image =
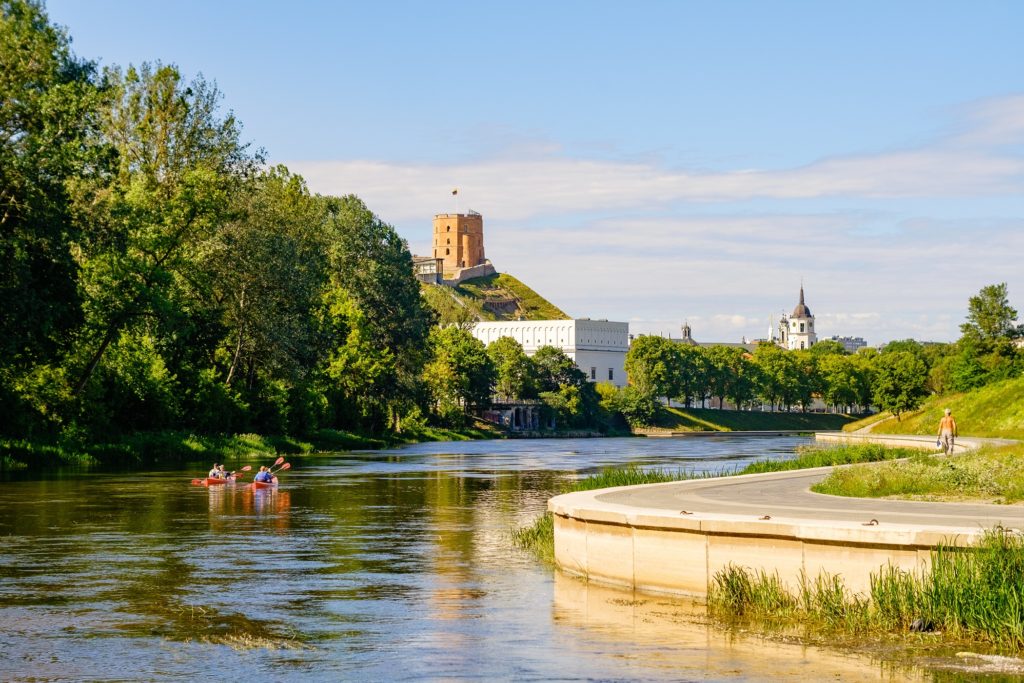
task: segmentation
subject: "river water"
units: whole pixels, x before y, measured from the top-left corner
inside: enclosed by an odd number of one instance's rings
[[[340,454],[295,460],[277,490],[253,491],[242,485],[208,488],[189,484],[208,464],[190,471],[83,474],[7,481],[0,490],[0,681],[83,680],[489,680],[921,680],[925,672],[886,665],[862,656],[757,640],[706,625],[702,610],[689,601],[603,588],[555,572],[510,545],[509,529],[530,523],[566,481],[614,464],[716,472],[738,468],[755,459],[790,457],[806,437],[715,437],[682,439],[524,440],[425,444],[387,451]]]

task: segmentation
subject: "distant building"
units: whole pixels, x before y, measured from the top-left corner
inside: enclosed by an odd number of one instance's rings
[[[803,285],[800,289],[799,301],[792,313],[788,318],[784,316],[780,319],[779,328],[780,337],[779,344],[784,348],[791,350],[810,348],[817,340],[816,334],[814,330],[814,317],[805,303]]]
[[[848,353],[853,354],[859,349],[867,346],[866,341],[860,337],[851,337],[847,336],[841,337],[833,335],[829,340],[840,343]]]
[[[433,256],[442,260],[444,272],[454,272],[463,268],[471,268],[485,263],[482,215],[473,210],[466,214],[436,214],[433,221]]]
[[[413,271],[416,278],[423,282],[431,284],[440,284],[443,278],[443,261],[441,258],[413,256]]]
[[[526,354],[532,356],[541,346],[552,346],[558,348],[571,358],[591,382],[607,382],[619,387],[625,386],[627,382],[624,364],[629,345],[628,323],[583,318],[572,320],[511,321],[483,322],[476,323],[471,331],[474,337],[487,344],[506,336],[513,338],[522,345]]]

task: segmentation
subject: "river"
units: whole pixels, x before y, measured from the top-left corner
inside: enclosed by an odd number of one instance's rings
[[[614,464],[716,472],[740,468],[754,459],[790,457],[806,437],[715,437],[680,439],[521,440],[423,444],[397,449],[296,459],[277,490],[253,491],[242,484],[209,489],[189,483],[210,465],[197,463],[195,470],[81,474],[8,480],[0,489],[0,679],[7,681],[82,680],[195,680],[214,676],[222,680],[822,680],[922,680],[925,672],[888,666],[864,656],[764,641],[705,626],[702,610],[683,599],[649,596],[599,587],[556,573],[510,545],[509,529],[530,523],[566,481]]]

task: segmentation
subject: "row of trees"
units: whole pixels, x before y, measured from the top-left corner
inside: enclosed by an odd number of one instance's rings
[[[658,398],[668,398],[690,404],[717,400],[719,408],[726,401],[739,408],[762,404],[774,409],[808,408],[816,396],[832,409],[850,411],[875,406],[898,414],[916,408],[927,394],[967,390],[1024,373],[1024,355],[1014,341],[1024,336],[1024,326],[1015,325],[1017,313],[1009,304],[1006,283],[987,286],[969,300],[967,320],[961,327],[962,336],[955,344],[920,343],[913,340],[892,341],[880,350],[865,348],[850,356],[838,342],[822,341],[806,350],[786,351],[773,344],[761,344],[752,355],[741,348],[720,346],[705,347],[687,346],[659,337],[641,337],[632,344],[625,363],[632,395],[623,405],[630,422],[646,423],[656,414]]]

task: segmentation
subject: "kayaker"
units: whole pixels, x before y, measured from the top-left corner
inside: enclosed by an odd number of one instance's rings
[[[266,466],[260,466],[258,473],[254,477],[254,481],[264,483],[271,483],[274,477]]]
[[[222,474],[223,466],[215,463],[211,469],[208,474],[208,478],[222,478]]]
[[[226,472],[224,467],[221,463],[220,465],[218,465],[219,478],[228,479],[236,473],[234,471],[230,472]]]

